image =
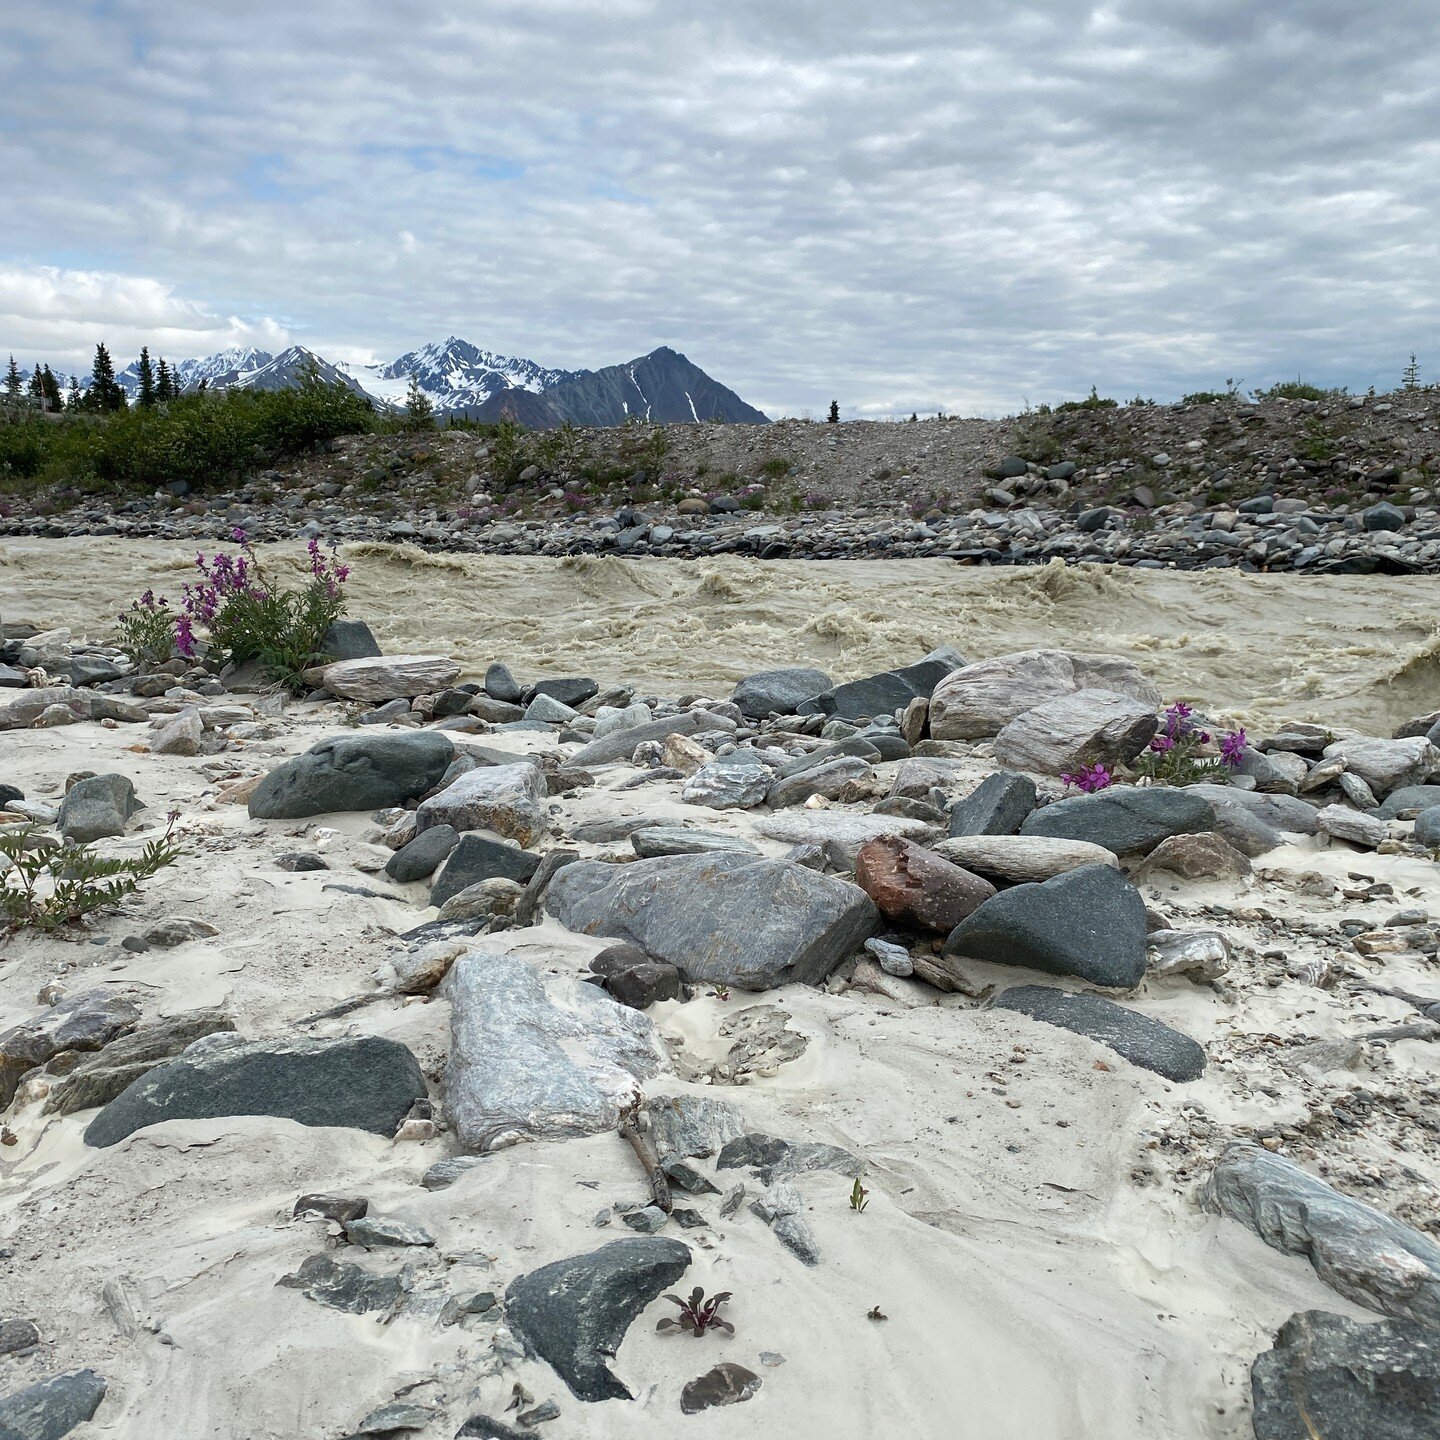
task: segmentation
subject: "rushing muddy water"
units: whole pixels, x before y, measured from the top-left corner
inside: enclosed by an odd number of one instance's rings
[[[741,675],[763,666],[814,664],[843,679],[911,660],[945,642],[976,659],[1024,648],[1050,646],[1131,654],[1169,697],[1188,698],[1254,723],[1292,716],[1386,734],[1401,721],[1440,707],[1437,580],[1425,577],[1310,577],[1253,575],[1231,570],[1171,572],[1103,566],[985,569],[939,561],[769,562],[727,556],[699,561],[581,557],[567,560],[432,554],[404,545],[360,544],[342,551],[353,568],[350,613],[370,621],[388,650],[450,653],[473,675],[498,658],[521,674],[579,672],[604,681],[626,679],[658,692],[723,691]],[[192,571],[194,553],[176,543],[99,538],[0,543],[0,618],[45,627],[63,624],[97,639],[107,634],[117,611],[148,586],[175,598]],[[261,547],[265,563],[288,573],[302,556],[300,545]]]

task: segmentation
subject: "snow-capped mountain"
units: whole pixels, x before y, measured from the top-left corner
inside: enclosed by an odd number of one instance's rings
[[[480,407],[493,395],[508,388],[539,392],[568,377],[571,372],[546,368],[529,359],[501,356],[453,336],[406,353],[390,363],[344,367],[368,393],[396,405],[404,405],[412,375],[441,414]]]
[[[508,415],[530,428],[552,428],[568,421],[581,425],[615,425],[633,417],[661,423],[697,422],[766,423],[766,417],[675,350],[665,346],[625,363],[594,370],[570,371],[546,367],[530,359],[501,355],[454,336],[405,353],[389,363],[337,364],[298,344],[274,355],[254,348],[233,348],[205,357],[170,362],[181,390],[245,388],[274,391],[298,385],[312,365],[326,383],[341,383],[387,410],[403,407],[413,377],[439,416],[458,415],[489,421]],[[137,360],[116,374],[132,402],[140,390]]]

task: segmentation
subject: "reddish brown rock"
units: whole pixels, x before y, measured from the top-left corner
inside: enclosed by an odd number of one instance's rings
[[[996,892],[994,885],[911,841],[895,836],[881,836],[864,844],[857,854],[856,881],[889,920],[946,934]]]

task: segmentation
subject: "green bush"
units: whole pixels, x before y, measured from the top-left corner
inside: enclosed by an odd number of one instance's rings
[[[1257,399],[1278,399],[1323,401],[1336,394],[1345,394],[1344,389],[1336,390],[1325,390],[1303,381],[1298,377],[1293,381],[1280,382],[1268,390],[1258,389],[1254,392]]]

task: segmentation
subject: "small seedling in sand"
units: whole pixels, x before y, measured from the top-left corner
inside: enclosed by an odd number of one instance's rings
[[[868,1203],[868,1190],[862,1185],[858,1176],[854,1181],[849,1199],[850,1207],[853,1211],[863,1212]]]
[[[670,1293],[663,1298],[676,1304],[680,1310],[679,1318],[664,1318],[657,1323],[657,1332],[687,1331],[700,1339],[709,1329],[718,1329],[733,1336],[735,1327],[719,1316],[718,1311],[731,1297],[731,1292],[720,1292],[706,1300],[703,1288],[696,1286],[687,1300]]]
[[[729,987],[721,983],[717,983],[712,988],[710,993],[712,998],[716,998],[722,1001],[728,1001],[730,997]]]
[[[889,1318],[877,1305],[867,1312],[867,1318],[875,1322],[885,1321]]]

